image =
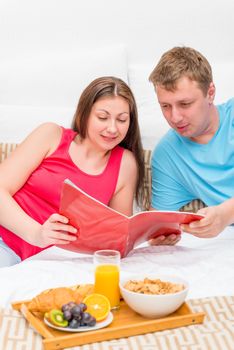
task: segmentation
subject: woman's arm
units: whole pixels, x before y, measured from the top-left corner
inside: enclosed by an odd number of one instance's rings
[[[61,129],[58,125],[51,123],[47,123],[40,126],[32,132],[0,166],[0,224],[28,242],[41,247],[45,247],[51,244],[62,244],[67,241],[77,239],[65,233],[59,233],[63,231],[75,232],[71,226],[66,225],[67,219],[60,215],[52,216],[42,225],[41,225],[26,214],[12,197],[25,183],[34,170],[39,166],[43,159],[52,153],[57,147],[61,137]]]
[[[137,177],[138,176],[137,171],[137,166],[135,158],[132,152],[128,150],[124,150],[122,161],[121,163],[120,170],[115,192],[109,204],[110,207],[128,216],[131,216],[133,212],[133,202],[135,194],[136,189]]]

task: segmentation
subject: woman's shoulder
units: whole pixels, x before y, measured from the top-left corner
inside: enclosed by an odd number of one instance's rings
[[[60,131],[61,132],[62,127],[57,124],[53,122],[47,122],[43,123],[37,126],[34,130],[35,131],[41,133],[55,133]]]
[[[32,147],[41,147],[42,151],[43,149],[45,153],[51,153],[51,152],[56,146],[61,138],[62,132],[62,128],[58,125],[55,123],[50,122],[46,122],[46,123],[41,124],[34,129],[26,138],[22,143],[21,146]]]
[[[39,125],[28,135],[31,136],[31,135],[35,137],[37,136],[42,137],[50,137],[54,135],[56,136],[57,135],[61,134],[62,130],[60,126],[58,124],[51,122],[47,122]]]
[[[121,159],[122,157],[122,161],[129,161],[134,163],[135,159],[135,157],[132,151],[123,147],[118,145],[111,151],[112,157],[117,157]]]
[[[127,157],[125,158],[131,161],[134,161],[135,159],[135,157],[132,151],[128,149],[124,149],[123,154],[124,157]]]
[[[73,138],[76,133],[75,131],[70,128],[64,128],[64,127],[52,122],[48,122],[41,124],[36,128],[35,128],[29,136],[29,137],[33,136],[31,137],[37,138],[37,137],[45,139],[46,138],[48,138],[48,141],[60,139],[62,134],[63,134],[65,138],[67,136]]]
[[[135,157],[132,151],[127,149],[124,149],[123,154],[122,161],[123,165],[127,170],[129,172],[136,171],[137,169],[137,162]]]
[[[45,140],[45,144],[47,141],[49,145],[49,151],[48,153],[49,155],[55,151],[59,146],[64,147],[65,147],[69,146],[71,142],[74,138],[77,133],[73,129],[69,128],[64,128],[64,127],[54,123],[50,122],[42,124],[38,127],[38,128],[37,132],[42,135],[41,138]]]

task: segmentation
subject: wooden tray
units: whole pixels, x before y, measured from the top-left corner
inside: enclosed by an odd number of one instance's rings
[[[99,330],[77,333],[67,333],[62,331],[58,331],[46,326],[42,319],[34,315],[28,310],[27,306],[30,301],[23,301],[12,303],[12,308],[21,312],[35,330],[44,338],[42,342],[45,350],[63,349],[63,348],[75,346],[102,341],[126,337],[174,328],[202,323],[206,314],[202,312],[198,313],[192,312],[189,306],[185,303],[174,313],[166,317],[159,319],[148,319],[141,316],[128,307],[124,301],[121,301],[120,308],[119,310],[113,312],[114,318],[113,322],[108,326]]]

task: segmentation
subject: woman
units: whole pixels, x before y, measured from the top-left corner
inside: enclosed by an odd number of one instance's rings
[[[68,178],[87,193],[116,210],[126,215],[132,215],[133,200],[135,196],[139,205],[142,200],[144,171],[143,154],[137,117],[137,108],[132,92],[122,80],[114,77],[102,77],[93,81],[82,93],[72,124],[72,129],[65,129],[53,123],[46,123],[41,125],[30,134],[0,166],[0,266],[9,266],[27,258],[54,244],[66,244],[77,239],[75,228],[68,224],[68,219],[58,213],[61,188],[64,179]]]

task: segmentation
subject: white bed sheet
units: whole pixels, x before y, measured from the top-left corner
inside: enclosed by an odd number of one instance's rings
[[[234,287],[234,226],[225,229],[217,238],[209,239],[200,239],[187,234],[183,234],[180,243],[175,246],[164,246],[152,247],[145,244],[134,250],[125,258],[121,262],[121,276],[127,275],[141,271],[175,274],[188,280],[190,287],[188,298],[194,298],[223,295],[233,295]],[[29,259],[15,266],[0,269],[0,279],[1,283],[0,296],[0,306],[7,307],[14,301],[30,299],[43,290],[52,287],[65,286],[69,286],[81,283],[93,283],[93,267],[91,255],[78,254],[70,252],[54,247],[52,247]]]

